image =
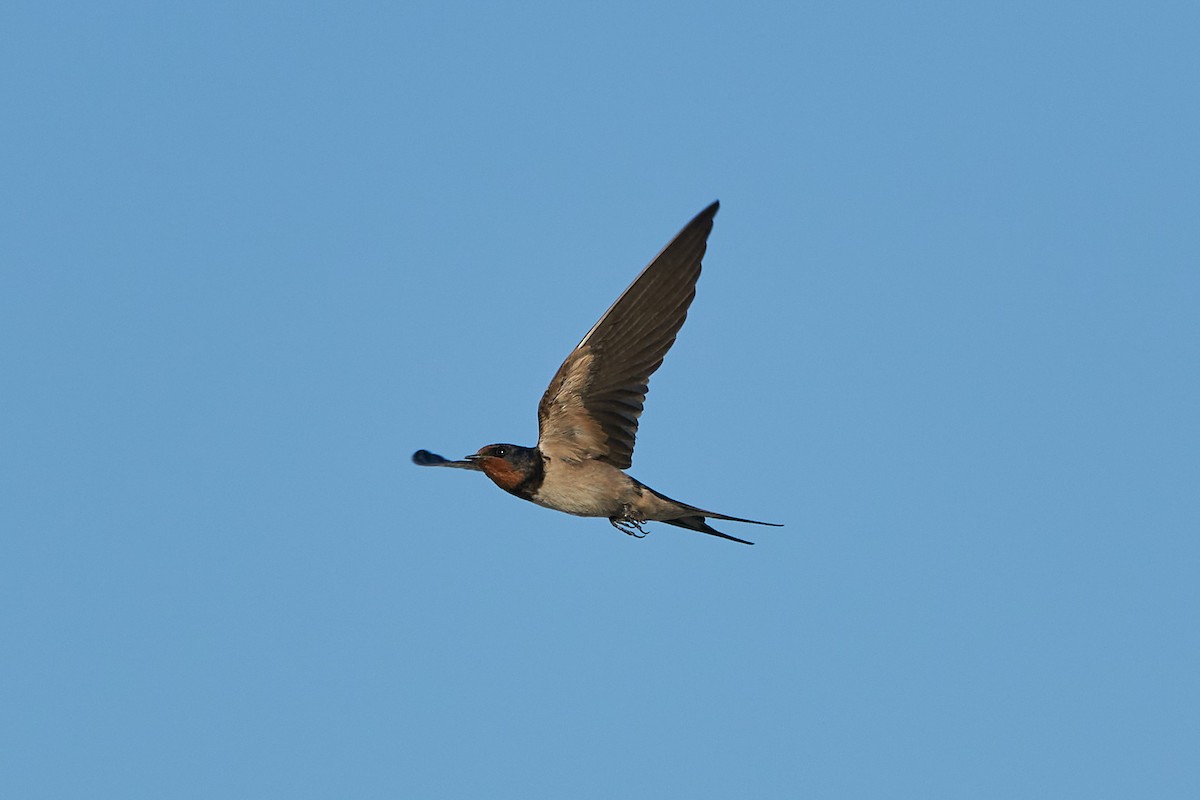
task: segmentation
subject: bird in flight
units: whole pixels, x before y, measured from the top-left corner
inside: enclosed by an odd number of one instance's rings
[[[413,454],[413,461],[420,466],[441,466],[481,471],[504,491],[545,507],[583,517],[607,517],[614,527],[639,539],[647,534],[644,523],[656,521],[746,544],[752,543],[716,530],[707,524],[707,518],[763,525],[778,525],[708,511],[668,498],[627,475],[650,376],[658,369],[687,316],[719,202],[714,202],[700,213],[658,254],[583,338],[559,368],[542,397],[538,407],[539,435],[536,447],[493,443],[456,462],[422,449]]]

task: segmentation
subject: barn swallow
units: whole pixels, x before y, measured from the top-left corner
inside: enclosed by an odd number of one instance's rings
[[[646,536],[645,522],[657,521],[746,544],[753,543],[710,528],[706,518],[765,525],[777,525],[712,512],[668,498],[627,475],[650,376],[658,369],[685,320],[701,270],[701,264],[719,203],[714,202],[697,216],[658,254],[583,338],[556,372],[538,405],[539,435],[535,448],[503,443],[488,445],[462,460],[452,461],[422,449],[413,454],[413,461],[420,466],[443,466],[481,471],[504,491],[545,507],[583,517],[605,517],[619,530],[639,538]]]

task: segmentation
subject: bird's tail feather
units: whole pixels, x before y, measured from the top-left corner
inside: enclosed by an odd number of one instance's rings
[[[707,524],[706,518],[725,520],[766,526],[781,527],[782,523],[773,523],[732,516],[706,510],[672,499],[642,484],[643,487],[661,499],[693,513],[672,519],[662,519],[656,520],[664,523],[709,534],[745,544],[754,543],[718,531]]]
[[[704,517],[698,515],[696,516],[683,517],[667,520],[657,520],[666,524],[701,532],[729,540],[753,546],[753,542],[735,537],[716,530],[707,524]]]

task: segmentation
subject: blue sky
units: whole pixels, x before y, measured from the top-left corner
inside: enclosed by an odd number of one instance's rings
[[[1200,313],[1200,13],[1189,3],[495,4],[125,3],[8,3],[0,13],[0,242],[0,638],[0,793],[7,797],[533,797],[1192,798],[1200,791],[1200,589]],[[691,216],[717,197],[722,202],[690,319],[651,386],[631,473],[670,497],[787,526],[728,526],[754,548],[659,525],[646,540],[518,501],[477,475],[412,467],[417,447],[457,457],[493,441],[534,442],[537,399],[562,358],[640,269]]]

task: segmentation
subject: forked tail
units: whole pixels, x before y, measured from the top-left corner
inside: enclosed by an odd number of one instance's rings
[[[719,531],[707,524],[706,518],[725,520],[766,526],[781,527],[782,523],[772,523],[726,515],[701,509],[678,501],[668,497],[642,484],[642,486],[661,499],[694,513],[671,519],[660,519],[656,521],[675,526],[704,533],[748,545],[753,545],[753,542],[738,538]]]

